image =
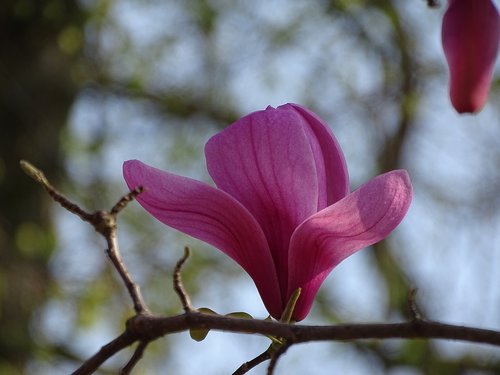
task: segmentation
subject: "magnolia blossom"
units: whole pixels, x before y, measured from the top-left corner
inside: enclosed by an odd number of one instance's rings
[[[473,113],[479,111],[486,102],[488,95],[499,45],[500,31],[500,19],[499,14],[492,0],[450,0],[444,16],[442,26],[442,42],[450,73],[450,95],[453,106],[460,113]]]
[[[208,171],[216,187],[154,168],[136,160],[124,162],[124,177],[130,189],[142,185],[146,190],[136,199],[150,214],[169,226],[214,246],[235,260],[252,278],[269,313],[276,319],[280,317],[291,295],[300,287],[302,291],[292,317],[296,322],[306,317],[321,284],[333,268],[350,255],[385,238],[400,222],[408,210],[412,196],[412,186],[406,170],[397,170],[379,175],[350,194],[347,169],[342,150],[327,125],[311,111],[294,104],[286,104],[275,109],[271,107],[245,116],[211,138],[205,148]]]

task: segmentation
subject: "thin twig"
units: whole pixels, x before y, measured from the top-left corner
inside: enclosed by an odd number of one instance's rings
[[[282,337],[268,336],[274,341],[267,350],[252,360],[242,365],[235,373],[242,374],[266,360],[271,359],[271,361],[268,367],[268,374],[272,374],[275,366],[278,359],[284,352],[289,345]],[[279,322],[287,324],[291,322],[296,303],[301,295],[301,288],[297,288],[290,297],[280,318]]]
[[[74,371],[71,375],[87,375],[92,374],[99,369],[99,368],[106,360],[110,358],[117,353],[127,347],[131,345],[138,340],[138,337],[132,333],[128,331],[126,331],[116,338],[104,346],[95,354],[83,363],[78,369]]]
[[[83,210],[77,205],[72,202],[63,195],[56,190],[50,183],[42,171],[37,168],[27,161],[21,159],[20,165],[23,171],[37,182],[42,185],[51,197],[63,207],[67,210],[74,214],[78,216],[83,220],[91,223],[92,216],[93,215]]]
[[[124,263],[119,250],[117,239],[117,230],[116,219],[117,215],[126,205],[129,202],[142,192],[142,188],[135,189],[125,195],[115,204],[110,212],[103,210],[97,211],[93,213],[89,213],[57,191],[50,183],[42,171],[23,159],[20,163],[22,170],[36,181],[41,184],[53,199],[66,209],[92,225],[96,231],[104,237],[108,246],[106,252],[115,269],[117,270],[126,287],[133,302],[135,312],[138,314],[150,313],[141,294],[139,286],[133,280]]]
[[[116,230],[113,230],[108,237],[106,236],[108,247],[106,251],[108,257],[119,274],[126,287],[133,302],[134,309],[137,314],[148,314],[150,312],[144,300],[138,284],[134,282],[125,265],[121,256],[118,245],[116,234]]]
[[[144,191],[144,189],[141,185],[122,197],[112,208],[110,212],[111,214],[116,215],[120,212],[126,207],[128,203],[132,201],[140,194]]]
[[[149,343],[149,341],[140,341],[133,355],[127,364],[120,370],[119,375],[129,375],[135,366],[143,356],[145,350]]]
[[[189,296],[186,291],[184,287],[182,282],[181,271],[182,267],[191,254],[190,248],[186,246],[184,249],[184,254],[182,258],[178,261],[174,269],[173,282],[174,289],[178,296],[181,301],[184,311],[187,313],[193,310]]]
[[[271,357],[271,353],[268,348],[267,350],[257,356],[251,360],[241,365],[232,375],[241,375],[245,374],[252,369],[263,362],[270,359]]]
[[[274,370],[280,357],[286,352],[291,345],[292,344],[287,342],[287,343],[281,346],[275,351],[272,353],[269,365],[268,364],[267,375],[272,375],[274,374]]]

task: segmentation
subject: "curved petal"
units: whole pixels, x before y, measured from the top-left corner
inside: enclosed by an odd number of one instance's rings
[[[233,196],[247,208],[258,221],[266,236],[275,264],[282,291],[285,294],[288,277],[288,249],[291,236],[296,227],[304,220],[317,211],[318,193],[318,177],[309,139],[305,131],[307,127],[302,116],[292,109],[276,109],[269,107],[266,110],[255,112],[242,118],[209,140],[205,148],[208,171],[218,187]]]
[[[123,168],[124,177],[128,186],[132,189],[138,186],[143,186],[146,190],[137,197],[137,201],[153,216],[165,224],[180,231],[210,244],[222,251],[232,258],[244,268],[254,281],[269,312],[274,316],[280,316],[282,309],[281,297],[277,278],[273,262],[264,234],[256,221],[242,205],[229,195],[202,182],[169,173],[149,166],[137,160],[131,160],[124,163]]]
[[[290,247],[290,266],[288,296],[299,287],[303,289],[294,314],[294,318],[299,321],[306,316],[310,309],[315,295],[321,284],[333,268],[346,258],[362,248],[373,244],[383,239],[391,233],[404,217],[409,207],[412,197],[412,186],[407,172],[403,170],[397,170],[376,177],[337,203],[317,213],[300,225],[292,236]]]
[[[451,0],[443,18],[442,29],[442,39],[443,47],[450,70],[450,93],[452,104],[459,113],[473,113],[479,111],[484,105],[487,99],[491,82],[500,39],[500,19],[499,14],[492,0]]]
[[[293,109],[304,118],[315,161],[319,184],[318,211],[332,204],[345,197],[349,192],[349,181],[348,172],[344,156],[339,144],[327,124],[314,113],[307,109],[297,104],[286,104],[277,108],[279,109]]]

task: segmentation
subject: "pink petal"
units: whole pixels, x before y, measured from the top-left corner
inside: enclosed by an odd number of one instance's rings
[[[242,205],[229,195],[204,183],[188,178],[172,174],[149,166],[137,160],[131,160],[124,163],[123,169],[125,181],[130,189],[140,186],[144,187],[145,191],[137,197],[137,201],[152,215],[165,224],[180,231],[214,246],[228,255],[244,268],[254,281],[269,312],[274,316],[279,316],[283,308],[276,273],[271,255],[264,234],[256,221]]]
[[[278,107],[278,109],[293,109],[303,117],[307,126],[307,130],[315,160],[319,184],[319,198],[318,211],[332,204],[345,197],[349,192],[349,180],[347,168],[344,156],[339,144],[327,124],[314,113],[307,109],[297,104],[288,104]]]
[[[293,235],[290,246],[290,263],[288,297],[297,287],[302,287],[302,292],[294,313],[295,320],[301,320],[308,314],[318,289],[331,270],[343,260],[357,251],[383,239],[391,233],[404,217],[409,207],[412,197],[412,186],[407,172],[403,170],[397,170],[376,177],[337,203],[317,213],[300,225]]]
[[[459,113],[473,113],[479,111],[487,101],[500,39],[500,19],[499,14],[492,0],[450,0],[448,8],[445,13],[442,26],[442,43],[450,71],[450,93],[452,104]]]
[[[307,131],[308,127],[303,118],[293,109],[276,109],[270,108],[256,112],[242,118],[209,140],[205,149],[208,171],[219,188],[230,194],[243,204],[258,221],[266,236],[275,264],[283,295],[285,294],[288,277],[288,250],[290,238],[296,227],[305,219],[317,211],[318,201],[318,178],[315,161]]]

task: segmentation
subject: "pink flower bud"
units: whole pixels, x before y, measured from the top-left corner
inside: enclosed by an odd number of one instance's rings
[[[453,106],[460,113],[474,113],[480,111],[487,99],[490,87],[499,44],[500,32],[500,19],[499,14],[492,0],[449,0],[448,7],[444,15],[442,26],[442,39],[443,47],[450,71],[450,95]]]

